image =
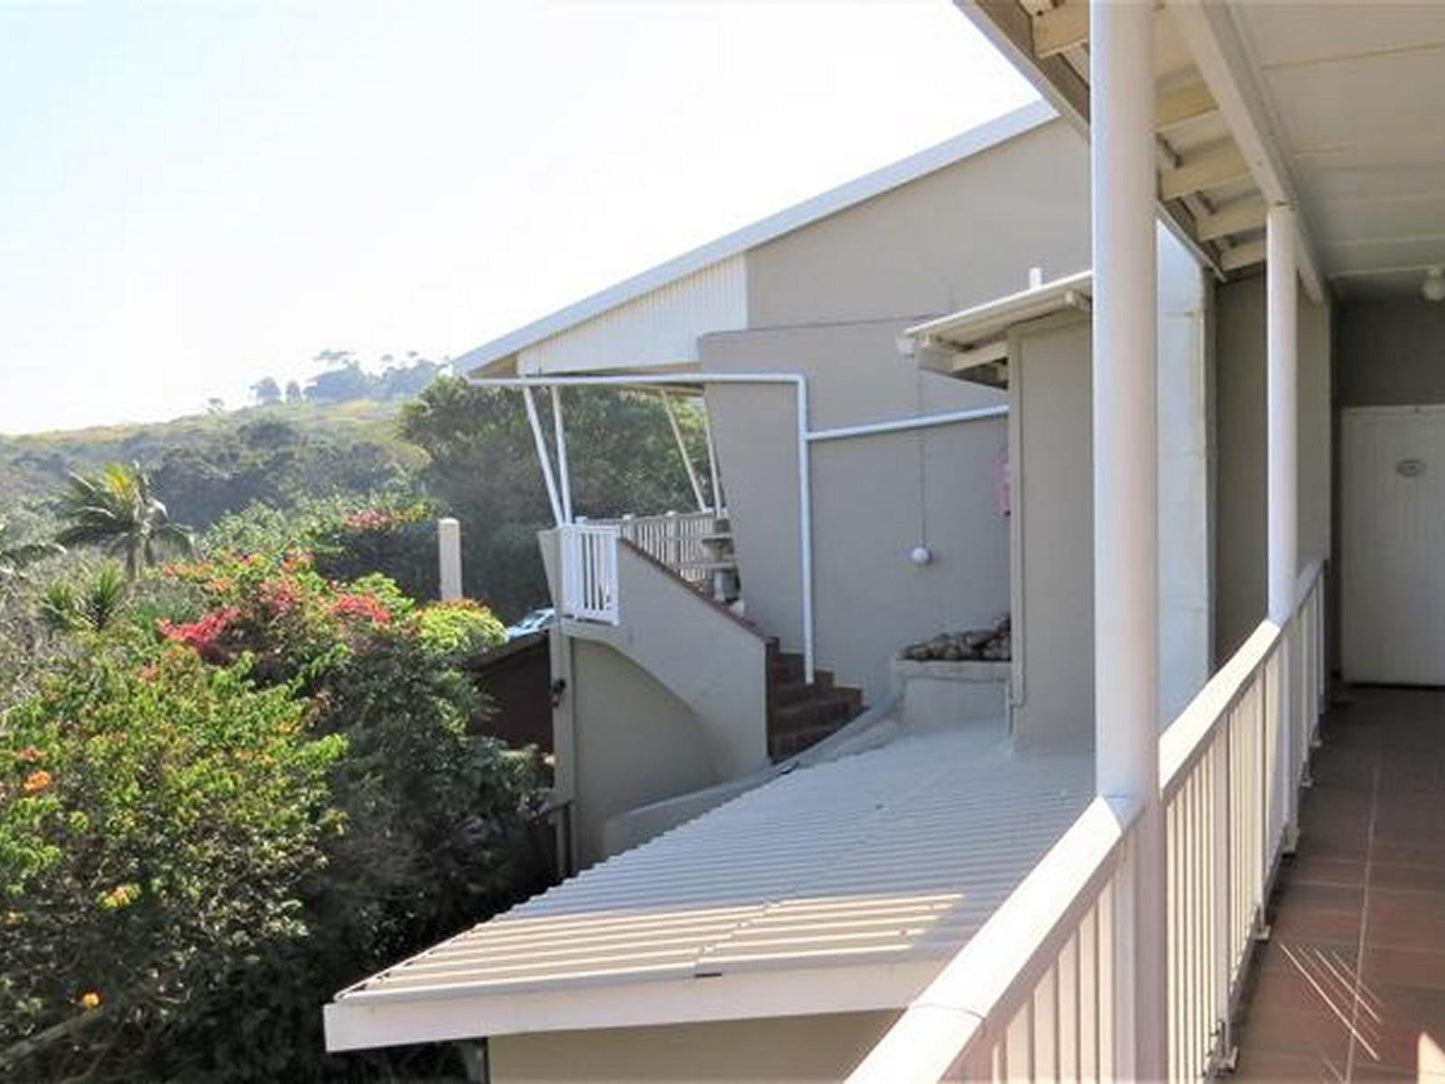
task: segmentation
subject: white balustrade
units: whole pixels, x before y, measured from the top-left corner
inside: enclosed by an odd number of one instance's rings
[[[711,511],[690,513],[671,513],[655,516],[588,521],[594,525],[616,526],[622,538],[696,586],[711,582],[711,566],[716,559],[704,544],[703,539],[716,531],[718,516]]]
[[[1233,1056],[1229,1024],[1255,941],[1263,934],[1263,911],[1279,855],[1294,846],[1296,790],[1304,781],[1326,688],[1320,570],[1316,565],[1301,579],[1298,605],[1284,627],[1265,621],[1161,736],[1159,777],[1166,835],[1169,1078],[1179,1082],[1196,1080],[1222,1070]],[[1128,1003],[1132,949],[1129,943],[1135,816],[1097,798],[848,1078],[852,1084],[954,1080],[1127,1080],[1133,1040]]]
[[[564,617],[617,625],[620,620],[617,562],[618,528],[609,524],[578,523],[561,525],[558,529],[562,587],[562,612]]]

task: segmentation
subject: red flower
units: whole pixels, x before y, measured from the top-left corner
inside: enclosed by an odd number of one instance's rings
[[[293,580],[277,580],[264,582],[260,587],[260,594],[263,604],[276,616],[284,615],[296,609],[302,599],[302,593],[299,587]]]
[[[168,640],[188,646],[208,662],[218,663],[226,661],[226,653],[220,642],[232,622],[240,613],[236,608],[225,608],[208,613],[196,621],[188,624],[176,625],[163,619],[158,623],[161,632]]]
[[[376,626],[387,626],[391,619],[391,614],[380,601],[370,595],[358,593],[341,594],[331,605],[329,611],[332,615],[344,618],[364,618]]]

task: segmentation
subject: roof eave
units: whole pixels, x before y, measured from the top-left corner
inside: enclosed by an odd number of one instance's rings
[[[933,979],[947,958],[942,955],[882,962],[874,958],[864,962],[783,969],[746,969],[734,972],[599,984],[570,984],[553,989],[512,992],[423,991],[367,996],[364,991],[341,995],[324,1009],[326,1049],[333,1052],[419,1043],[458,1041],[498,1036],[566,1030],[684,1024],[729,1020],[902,1009]]]

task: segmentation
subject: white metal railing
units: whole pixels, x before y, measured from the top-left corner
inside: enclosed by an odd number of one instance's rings
[[[641,517],[628,516],[617,519],[587,521],[589,525],[614,527],[624,539],[695,585],[704,585],[710,582],[712,568],[716,560],[709,551],[703,540],[714,533],[719,516],[710,510],[704,512],[678,513]]]
[[[608,524],[579,523],[561,525],[558,529],[562,593],[561,608],[563,616],[579,620],[594,621],[616,625],[620,620],[617,561],[618,527]]]
[[[1283,627],[1266,620],[1160,737],[1160,792],[1165,838],[1168,1074],[1171,1081],[1197,1080],[1222,1068],[1231,1056],[1230,1020],[1280,853],[1294,845],[1297,788],[1304,780],[1326,687],[1320,571],[1316,564],[1301,579],[1297,610]],[[1128,1079],[1132,1040],[1127,1012],[1119,1011],[1132,989],[1131,917],[1139,820],[1133,811],[1114,811],[1104,799],[1097,799],[906,1012],[849,1078],[851,1084],[951,1080]]]

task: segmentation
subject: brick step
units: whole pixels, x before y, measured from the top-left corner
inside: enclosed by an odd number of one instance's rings
[[[773,711],[770,732],[778,734],[828,725],[843,725],[861,711],[862,699],[861,690],[849,688],[835,688],[809,697],[790,705],[778,707]]]
[[[805,682],[800,678],[769,681],[769,700],[771,705],[775,707],[791,706],[834,688],[834,677],[830,671],[817,671],[815,675],[815,681],[811,683]]]

